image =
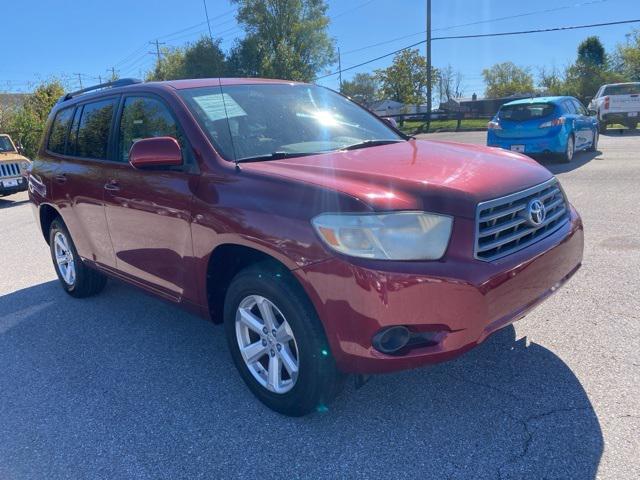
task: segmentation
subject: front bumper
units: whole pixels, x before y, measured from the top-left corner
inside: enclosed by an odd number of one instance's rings
[[[0,195],[7,195],[27,190],[28,184],[26,177],[21,177],[16,179],[12,179],[4,178],[0,179]],[[9,187],[5,186],[4,182],[9,180],[17,180],[18,182],[16,186],[11,186]]]
[[[583,250],[583,227],[579,215],[572,207],[570,221],[556,232],[533,245],[494,262],[482,262],[457,253],[459,249],[452,244],[445,259],[437,262],[394,262],[382,270],[380,262],[374,267],[335,257],[294,271],[310,297],[324,326],[338,368],[347,373],[380,373],[407,369],[452,359],[479,344],[492,333],[524,316],[570,278],[581,265]],[[372,347],[372,337],[382,328],[394,325],[404,325],[414,332],[438,332],[436,345],[415,348],[402,355],[394,356],[381,353]],[[474,221],[461,219],[453,232],[471,232],[474,226]]]

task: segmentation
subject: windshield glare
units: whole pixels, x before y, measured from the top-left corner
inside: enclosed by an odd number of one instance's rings
[[[218,151],[225,159],[230,160],[270,155],[277,151],[293,155],[340,150],[349,146],[372,140],[400,141],[402,137],[379,119],[347,99],[325,88],[308,85],[270,84],[266,85],[238,85],[187,89],[180,92],[190,108]]]

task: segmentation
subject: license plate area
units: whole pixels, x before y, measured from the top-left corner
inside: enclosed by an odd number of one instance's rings
[[[628,117],[636,117],[638,116],[638,112],[629,112],[628,115]]]
[[[510,150],[516,152],[520,153],[524,153],[525,151],[525,146],[523,145],[511,145]]]
[[[9,187],[13,187],[18,186],[18,180],[16,179],[12,179],[10,180],[6,180],[2,181],[3,186],[8,188]]]

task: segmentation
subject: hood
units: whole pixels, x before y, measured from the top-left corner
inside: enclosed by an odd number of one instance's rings
[[[281,160],[243,164],[242,169],[267,173],[332,189],[357,198],[375,210],[424,210],[474,218],[477,203],[516,192],[541,183],[551,178],[552,174],[535,161],[523,155],[495,148],[439,141],[411,140],[402,143]]]
[[[28,160],[27,158],[15,152],[0,152],[0,162],[19,162],[23,161]]]

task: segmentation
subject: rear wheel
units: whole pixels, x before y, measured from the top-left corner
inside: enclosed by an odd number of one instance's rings
[[[280,413],[291,416],[301,416],[316,410],[323,410],[338,392],[342,384],[343,375],[338,371],[331,353],[321,324],[308,298],[286,271],[282,272],[267,263],[249,267],[236,275],[227,291],[224,308],[225,333],[233,360],[241,376],[254,395],[270,408]]]
[[[106,277],[100,273],[88,267],[84,264],[79,256],[71,237],[64,223],[58,218],[51,223],[49,234],[49,241],[52,258],[56,272],[64,290],[70,295],[77,298],[81,298],[91,296],[100,292],[104,287],[106,283]]]
[[[570,163],[573,159],[575,152],[575,141],[573,135],[570,135],[568,138],[566,147],[565,151],[561,156],[561,160],[566,163]]]

